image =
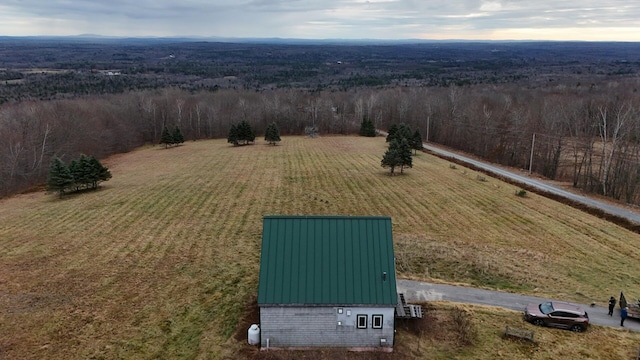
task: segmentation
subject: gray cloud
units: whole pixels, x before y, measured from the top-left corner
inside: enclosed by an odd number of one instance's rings
[[[4,0],[0,6],[0,35],[69,35],[87,33],[122,36],[192,36],[328,38],[458,38],[481,39],[517,38],[605,40],[625,40],[640,41],[640,3],[636,0],[582,1],[544,0],[532,1],[510,0],[285,0],[184,0],[180,1],[154,0],[113,0],[108,2],[93,0]]]

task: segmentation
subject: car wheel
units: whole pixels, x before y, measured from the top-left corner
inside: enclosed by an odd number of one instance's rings
[[[533,321],[533,324],[537,326],[544,326],[545,324],[543,320],[541,319],[537,319]]]
[[[579,332],[583,332],[584,330],[584,328],[582,326],[578,325],[573,325],[570,329],[571,331],[579,333]]]

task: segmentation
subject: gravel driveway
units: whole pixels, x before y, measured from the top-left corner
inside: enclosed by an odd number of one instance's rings
[[[549,299],[503,292],[480,289],[469,287],[438,284],[408,280],[397,279],[397,292],[405,294],[406,302],[443,301],[485,305],[505,308],[522,312],[528,303],[539,303],[559,299]],[[588,312],[591,324],[620,328],[620,310],[617,306],[612,317],[608,316],[608,308],[597,306],[591,307],[587,304],[579,304]],[[640,321],[628,318],[625,322],[625,329],[636,331],[640,331]]]

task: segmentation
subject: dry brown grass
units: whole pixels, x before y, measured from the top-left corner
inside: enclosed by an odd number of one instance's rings
[[[419,154],[405,176],[390,177],[379,164],[386,145],[383,138],[335,137],[308,138],[288,137],[277,147],[259,144],[234,149],[223,140],[191,142],[174,149],[147,148],[104,161],[114,176],[101,190],[62,198],[41,193],[24,194],[0,201],[0,334],[0,357],[27,359],[56,358],[237,358],[245,344],[234,337],[250,303],[256,296],[262,217],[267,214],[391,215],[393,221],[395,246],[400,276],[429,280],[461,282],[585,302],[593,300],[603,305],[608,297],[624,289],[633,298],[640,287],[640,235],[530,192],[526,198],[514,196],[516,187],[487,177],[487,182],[476,181],[478,173],[425,154]],[[464,351],[471,358],[483,358],[474,351],[483,351],[482,341]],[[627,341],[615,331],[595,330],[615,341]],[[554,344],[564,349],[564,332]],[[474,321],[482,321],[482,312],[475,312]]]
[[[238,353],[240,358],[256,360],[290,360],[299,359],[342,360],[376,359],[385,360],[437,359],[473,359],[482,360],[505,359],[593,359],[606,360],[633,359],[637,354],[640,334],[617,329],[593,326],[585,333],[576,334],[569,331],[535,326],[524,321],[520,312],[476,305],[459,305],[443,302],[423,303],[424,319],[400,320],[396,323],[397,334],[393,353],[363,353],[332,349],[309,351],[261,351],[256,347],[243,344]],[[506,326],[534,332],[534,341],[505,336]],[[237,341],[245,341],[247,326],[237,334]],[[258,316],[255,309],[254,316]]]

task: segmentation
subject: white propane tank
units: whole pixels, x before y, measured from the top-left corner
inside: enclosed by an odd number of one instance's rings
[[[260,330],[258,325],[256,324],[252,324],[248,330],[248,343],[251,345],[259,345],[260,343]]]

